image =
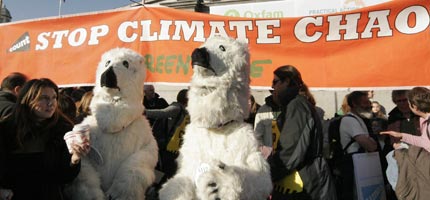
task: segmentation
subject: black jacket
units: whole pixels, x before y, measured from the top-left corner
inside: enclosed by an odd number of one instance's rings
[[[10,92],[0,91],[0,119],[6,116],[11,113],[15,105],[17,97],[11,93]]]
[[[299,94],[288,103],[283,115],[285,120],[281,120],[281,124],[278,123],[281,133],[277,151],[269,160],[271,167],[272,181],[278,181],[296,169],[298,171],[303,182],[305,191],[314,199],[322,199],[327,200],[336,199],[336,190],[327,164],[325,160],[322,156],[322,139],[323,139],[321,122],[313,105],[311,105],[307,99]]]
[[[419,124],[419,116],[418,116],[411,112],[410,115],[410,119],[407,119],[403,114],[398,108],[399,107],[396,107],[390,111],[388,115],[388,125],[395,123],[400,123],[400,130],[396,130],[396,131],[404,133],[408,133],[414,135],[421,135],[420,131],[419,130],[420,125]]]
[[[24,148],[18,147],[15,142],[16,130],[16,126],[11,117],[0,123],[0,187],[13,190],[14,196],[13,200],[28,199],[60,200],[63,199],[62,194],[62,189],[65,183],[69,183],[77,176],[80,170],[80,163],[76,165],[70,165],[71,156],[68,151],[67,147],[63,138],[64,134],[72,129],[72,125],[61,120],[55,125],[47,130],[42,131],[44,126],[42,125],[24,138]],[[34,144],[39,141],[41,145],[35,145],[41,147],[45,149],[41,151],[27,144]]]

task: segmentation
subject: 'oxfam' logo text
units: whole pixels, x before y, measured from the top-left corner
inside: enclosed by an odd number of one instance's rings
[[[237,10],[233,9],[229,9],[231,10],[227,10],[224,15],[224,16],[239,17],[240,17],[240,14]]]

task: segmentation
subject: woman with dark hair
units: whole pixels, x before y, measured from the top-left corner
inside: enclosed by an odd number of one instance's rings
[[[322,199],[327,200],[336,199],[336,193],[334,183],[332,180],[329,168],[322,154],[323,137],[321,121],[319,118],[315,108],[315,102],[307,86],[303,81],[300,72],[293,66],[288,65],[277,68],[274,72],[274,78],[272,84],[275,98],[277,98],[281,105],[281,114],[278,120],[278,126],[281,131],[276,152],[268,159],[271,166],[271,173],[274,184],[274,189],[272,195],[272,200],[285,199]]]
[[[0,187],[0,191],[8,196],[3,198],[16,200],[25,199],[42,199],[47,200],[56,199],[62,199],[62,189],[63,185],[70,182],[76,177],[80,170],[80,160],[72,162],[71,155],[63,138],[66,132],[72,130],[73,124],[58,108],[58,88],[55,83],[48,79],[34,79],[27,82],[19,92],[15,109],[12,115],[0,122]],[[85,153],[85,147],[76,144],[72,144],[73,153],[80,155]]]

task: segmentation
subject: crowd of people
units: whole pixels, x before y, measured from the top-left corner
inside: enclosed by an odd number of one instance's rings
[[[62,199],[62,187],[76,177],[80,169],[80,159],[72,160],[73,154],[79,158],[87,153],[89,147],[75,144],[71,155],[63,138],[64,134],[69,131],[91,113],[90,104],[93,95],[91,87],[59,89],[55,83],[46,78],[27,80],[26,76],[20,73],[13,73],[3,79],[0,94],[0,199]],[[357,199],[357,193],[353,167],[345,168],[340,177],[335,177],[326,160],[331,158],[324,153],[327,141],[327,130],[324,126],[320,109],[297,68],[291,65],[286,65],[277,68],[273,73],[272,90],[261,107],[251,95],[249,101],[250,117],[245,121],[254,127],[255,135],[260,144],[260,150],[270,165],[274,189],[269,199]],[[342,116],[339,129],[340,141],[346,157],[358,153],[379,152],[387,199],[404,199],[407,195],[415,194],[414,199],[424,199],[424,186],[430,179],[429,170],[425,171],[420,163],[430,158],[429,122],[430,118],[430,90],[424,87],[416,87],[410,90],[393,90],[391,98],[396,107],[387,114],[383,105],[373,99],[373,91],[354,91],[346,95],[340,109],[333,118]],[[148,118],[159,147],[159,161],[156,169],[165,174],[158,186],[175,174],[177,157],[185,127],[190,120],[187,110],[188,90],[184,89],[178,92],[176,100],[170,104],[156,93],[153,85],[144,85],[145,96],[142,102],[145,108],[144,114]],[[386,155],[394,156],[398,179],[395,185],[388,181],[385,171],[388,166]],[[408,149],[422,152],[419,158],[415,157],[414,167],[409,166],[406,158],[418,155],[408,153]],[[406,169],[420,171],[421,177],[411,176]],[[411,193],[411,185],[417,187]],[[343,184],[337,184],[340,178]]]
[[[279,82],[283,83],[284,77],[279,75],[279,70],[286,67],[282,66],[275,71],[272,87],[272,94],[265,99],[265,103],[257,113],[255,124],[255,132],[261,146],[262,152],[268,158],[272,168],[272,175],[274,182],[274,190],[271,199],[354,199],[358,198],[352,155],[357,153],[378,152],[380,156],[381,173],[384,180],[385,192],[380,195],[386,195],[386,199],[425,199],[423,185],[428,185],[430,177],[428,170],[421,165],[420,169],[412,168],[424,176],[419,183],[416,179],[419,175],[408,177],[402,170],[402,163],[409,159],[398,160],[393,164],[401,166],[397,173],[389,175],[394,176],[402,176],[403,185],[397,184],[397,188],[403,186],[402,190],[396,190],[396,185],[390,184],[385,172],[388,164],[385,158],[390,153],[408,146],[418,146],[424,152],[429,152],[430,144],[428,133],[428,106],[430,106],[430,90],[423,87],[416,87],[411,90],[392,90],[392,100],[396,107],[387,114],[384,107],[377,101],[373,100],[374,91],[353,91],[345,96],[340,110],[332,118],[341,117],[339,132],[344,155],[341,174],[341,178],[333,174],[325,176],[324,171],[324,161],[312,167],[319,166],[318,177],[326,182],[322,182],[317,180],[307,181],[309,175],[315,175],[305,166],[310,164],[317,158],[331,159],[330,157],[321,154],[321,148],[329,148],[329,145],[321,144],[321,137],[327,133],[327,129],[322,129],[320,124],[321,116],[314,114],[316,108],[315,101],[303,82],[288,78],[288,87],[277,86]],[[308,108],[302,105],[293,104],[295,94],[306,100]],[[299,179],[285,179],[295,173],[299,171]],[[318,191],[319,197],[311,195],[314,191]],[[275,182],[280,178],[284,178],[283,182]],[[317,135],[312,137],[312,131],[316,131]],[[282,167],[287,173],[282,175]],[[427,161],[429,154],[424,154]],[[333,185],[338,192],[333,192]],[[409,186],[408,190],[404,189],[405,185]],[[311,187],[319,184],[316,189]],[[298,160],[302,157],[307,157],[306,159]],[[291,74],[298,73],[292,70]],[[416,160],[417,163],[425,161]],[[320,191],[320,187],[326,189]],[[281,96],[287,94],[291,96]]]

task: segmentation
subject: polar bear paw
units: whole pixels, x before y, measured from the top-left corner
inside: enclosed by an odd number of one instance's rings
[[[198,195],[202,200],[235,200],[240,199],[240,195],[242,188],[239,177],[233,170],[233,169],[227,166],[223,162],[218,162],[218,164],[210,166],[216,166],[211,168],[206,172],[201,174],[196,182],[196,186]]]

